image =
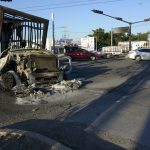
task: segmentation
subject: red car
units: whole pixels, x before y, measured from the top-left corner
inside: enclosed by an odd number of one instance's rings
[[[66,56],[70,56],[72,59],[73,60],[75,59],[80,60],[78,59],[83,60],[99,60],[100,58],[100,56],[96,53],[92,52],[82,49],[76,49],[78,50],[69,51],[65,53]]]

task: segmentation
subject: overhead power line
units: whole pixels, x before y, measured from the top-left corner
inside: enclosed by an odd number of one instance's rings
[[[91,2],[87,3],[83,3],[73,4],[73,6],[71,2],[70,5],[65,5],[63,3],[64,6],[59,5],[61,6],[47,7],[41,8],[37,9],[39,8],[35,9],[26,9],[26,11],[33,11],[46,10],[53,9],[68,8],[80,6],[85,6],[95,4],[99,4],[112,3],[121,1],[125,1],[123,0],[107,0],[108,1],[93,2],[95,3]],[[35,6],[34,8],[36,8]]]
[[[84,3],[89,2],[93,1],[91,2],[96,1],[100,1],[98,0],[86,0],[82,1],[74,1],[70,2],[56,3],[44,5],[31,6],[27,8],[38,8],[50,6],[53,7],[53,6],[66,5],[71,4]],[[19,9],[25,9],[28,7],[22,7],[20,8],[16,8]]]

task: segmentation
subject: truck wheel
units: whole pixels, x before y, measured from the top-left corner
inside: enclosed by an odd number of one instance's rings
[[[91,61],[95,61],[96,59],[96,57],[95,56],[91,56],[90,59]]]
[[[141,56],[137,56],[135,57],[136,61],[140,61],[141,60]]]
[[[111,54],[107,54],[106,57],[106,58],[110,58],[111,56]]]
[[[16,84],[16,82],[14,76],[9,72],[5,72],[7,73],[2,74],[2,78],[3,82],[4,85],[7,90],[11,90]]]

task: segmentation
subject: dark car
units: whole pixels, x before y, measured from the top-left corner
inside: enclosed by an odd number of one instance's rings
[[[74,59],[79,60],[99,60],[100,58],[100,57],[97,53],[88,51],[83,49],[78,49],[73,51],[68,51],[64,54],[67,56],[69,56],[73,59],[71,60],[76,60]]]

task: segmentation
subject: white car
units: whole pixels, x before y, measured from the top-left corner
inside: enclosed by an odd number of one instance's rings
[[[128,56],[129,58],[134,59],[138,61],[143,60],[150,60],[150,48],[142,48],[138,49],[129,51]]]

